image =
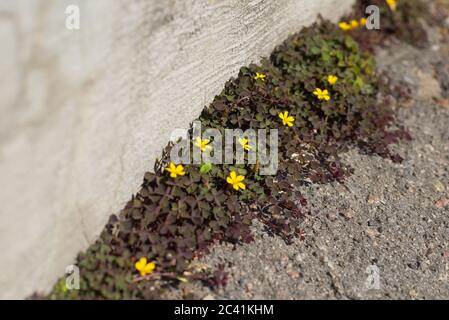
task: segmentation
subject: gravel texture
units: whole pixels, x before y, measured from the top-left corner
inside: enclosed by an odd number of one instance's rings
[[[395,164],[389,160],[374,156],[361,155],[355,149],[342,156],[354,169],[354,174],[343,184],[336,183],[305,186],[300,188],[309,203],[311,212],[302,223],[305,234],[305,239],[288,246],[280,238],[267,234],[261,225],[254,225],[256,240],[252,243],[235,247],[231,245],[218,245],[200,262],[210,266],[224,264],[229,275],[228,286],[212,292],[198,284],[182,284],[180,289],[170,293],[171,298],[227,299],[449,299],[449,106],[447,98],[449,94],[449,71],[448,46],[433,38],[433,43],[427,50],[418,50],[404,44],[394,43],[377,53],[379,68],[411,93],[411,99],[397,104],[397,115],[399,122],[406,125],[414,141],[401,143],[396,149],[405,159],[402,164]]]

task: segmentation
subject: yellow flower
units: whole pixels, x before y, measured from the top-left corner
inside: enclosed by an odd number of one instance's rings
[[[330,85],[334,85],[337,82],[338,78],[337,76],[333,75],[328,75],[327,80]]]
[[[231,171],[229,175],[226,180],[228,183],[232,185],[235,190],[239,190],[240,189],[244,190],[246,187],[243,181],[245,177],[242,175],[237,175],[235,171]]]
[[[359,24],[360,22],[360,26],[362,27],[365,27],[366,25],[367,19],[365,18],[361,18]]]
[[[172,161],[169,166],[170,167],[165,168],[166,171],[170,172],[170,177],[175,178],[178,176],[184,176],[185,174],[184,167],[181,165],[176,166]]]
[[[257,73],[256,71],[256,74],[254,78],[255,80],[260,79],[263,81],[265,81],[266,75],[261,73]]]
[[[248,141],[248,139],[244,138],[239,138],[238,140],[240,144],[244,149],[248,151],[249,150],[251,149],[251,146],[249,146]]]
[[[352,29],[354,29],[358,27],[359,25],[359,21],[355,20],[351,20],[350,24]]]
[[[291,127],[293,126],[293,121],[294,123],[295,119],[293,116],[289,116],[289,112],[288,111],[284,111],[284,112],[279,113],[279,118],[282,119],[283,125],[285,125]]]
[[[392,11],[395,11],[397,7],[397,0],[386,0],[386,1],[388,5]]]
[[[147,259],[146,257],[142,257],[135,263],[135,267],[140,273],[140,274],[142,277],[150,274],[153,273],[154,270],[156,266],[154,262],[151,262],[147,263]]]
[[[330,100],[330,96],[328,90],[322,90],[318,88],[317,87],[313,93],[313,94],[317,96],[319,100],[324,100],[328,101]]]
[[[199,137],[196,138],[195,146],[197,146],[202,151],[208,150],[207,149],[211,147],[208,144],[210,143],[210,139],[202,139]]]
[[[340,29],[344,31],[348,31],[352,29],[351,25],[346,22],[340,22],[338,25]]]

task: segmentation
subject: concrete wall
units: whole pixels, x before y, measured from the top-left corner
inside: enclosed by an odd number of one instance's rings
[[[138,189],[145,171],[151,169],[154,161],[167,141],[172,129],[186,127],[221,89],[227,78],[236,75],[240,66],[258,61],[260,56],[266,55],[289,34],[314,21],[319,13],[334,21],[351,7],[351,0],[96,0],[0,0],[0,241],[0,298],[22,298],[36,290],[47,291],[78,253],[95,240],[110,214],[117,212]],[[78,4],[81,11],[81,30],[68,31],[65,26],[65,9],[68,4]]]

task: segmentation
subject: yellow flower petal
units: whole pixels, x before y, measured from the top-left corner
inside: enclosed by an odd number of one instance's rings
[[[234,189],[238,191],[240,187],[242,189],[244,189],[246,187],[242,181],[243,181],[245,177],[242,175],[237,175],[235,171],[231,171],[229,175],[226,180],[227,182],[227,183],[231,184]],[[243,184],[243,188],[242,186]]]
[[[256,76],[255,74],[254,79],[262,79],[260,80],[265,81],[266,75],[261,73],[256,73]]]
[[[251,148],[248,144],[248,139],[246,138],[239,138],[238,140],[240,144],[244,149],[245,150],[250,150]]]
[[[348,31],[352,29],[351,25],[346,22],[340,22],[338,25],[340,29],[344,31]]]
[[[332,85],[333,85],[337,82],[338,78],[337,76],[333,75],[329,75],[327,78],[328,83]]]
[[[147,262],[147,259],[145,257],[141,257],[135,264],[135,268],[139,271],[145,270],[144,269]]]
[[[279,112],[279,118],[283,120],[284,120],[285,116],[286,117],[284,113],[282,111],[280,114]],[[284,112],[287,114],[288,114],[288,112]]]
[[[144,271],[146,274],[150,274],[154,271],[155,267],[155,263],[153,262],[151,262],[147,264],[146,265],[144,269]]]
[[[210,143],[210,139],[202,139],[199,137],[197,137],[195,141],[195,146],[199,148],[200,148],[201,151],[204,151],[209,148],[208,144]]]
[[[292,126],[291,122],[295,121],[294,120],[294,117],[290,116],[289,115],[288,111],[283,112],[279,113],[279,116],[282,120],[283,125],[285,125]]]
[[[176,166],[175,164],[171,162],[169,165],[170,166],[164,169],[170,173],[170,177],[175,178],[179,175],[182,176],[186,175],[185,174],[184,167],[181,165]]]
[[[326,100],[326,101],[330,100],[330,96],[328,91],[327,89],[323,90],[316,88],[313,94],[316,95],[319,100]]]
[[[386,0],[386,1],[388,5],[392,11],[395,11],[397,7],[397,0]]]

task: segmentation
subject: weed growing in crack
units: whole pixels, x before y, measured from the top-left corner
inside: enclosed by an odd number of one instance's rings
[[[118,216],[113,215],[96,243],[77,257],[81,278],[81,290],[77,291],[76,298],[124,299],[139,298],[158,298],[169,283],[198,280],[212,286],[225,285],[227,276],[223,267],[211,273],[192,269],[191,260],[208,252],[208,248],[214,243],[224,241],[236,244],[253,240],[250,228],[252,221],[257,219],[266,226],[268,231],[281,237],[288,243],[304,235],[299,226],[300,218],[307,213],[307,202],[294,187],[304,183],[342,182],[353,170],[339,161],[339,154],[351,146],[358,146],[361,151],[382,156],[398,162],[402,159],[388,150],[390,145],[408,137],[406,131],[389,129],[395,120],[389,104],[379,103],[376,98],[379,91],[373,56],[361,51],[358,44],[347,32],[328,22],[322,21],[291,36],[273,52],[269,58],[240,69],[238,76],[228,81],[223,90],[199,116],[203,128],[215,128],[223,133],[224,129],[279,129],[279,168],[275,176],[259,175],[259,164],[217,165],[204,164],[179,166],[171,162],[168,156],[173,145],[168,145],[153,172],[146,173],[141,189],[128,203]],[[59,281],[49,297],[53,298],[74,298],[61,289]],[[200,140],[192,142],[204,151],[211,141]],[[239,143],[248,146],[248,140]],[[146,269],[149,261],[153,264]]]

